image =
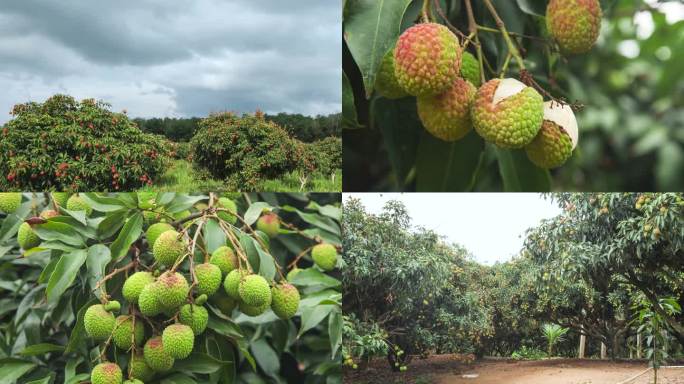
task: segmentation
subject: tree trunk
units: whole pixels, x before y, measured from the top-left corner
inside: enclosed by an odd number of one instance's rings
[[[580,337],[579,351],[578,358],[582,359],[585,357],[586,341],[586,335],[581,334]]]
[[[642,351],[641,347],[642,341],[641,333],[639,332],[637,335],[636,350],[637,348],[636,355],[637,359],[641,359],[642,357]]]
[[[602,359],[606,359],[607,357],[607,348],[604,342],[601,342],[601,347],[600,358]]]

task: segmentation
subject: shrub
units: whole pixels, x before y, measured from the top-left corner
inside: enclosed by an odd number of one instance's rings
[[[324,175],[329,175],[333,173],[342,166],[342,142],[340,138],[336,137],[328,137],[309,144],[305,144],[306,148],[307,158],[312,163],[312,167],[315,171]]]
[[[54,95],[41,104],[33,102],[15,105],[11,113],[15,117],[2,128],[0,144],[0,190],[105,190],[134,189],[150,184],[165,169],[167,148],[163,140],[153,135],[142,133],[134,123],[123,113],[110,112],[108,104],[90,99],[79,102],[67,95]]]

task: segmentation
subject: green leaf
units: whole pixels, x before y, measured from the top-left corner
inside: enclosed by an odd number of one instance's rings
[[[129,212],[125,210],[115,212],[107,215],[100,223],[97,228],[97,232],[101,239],[106,239],[112,237],[123,226],[125,222],[125,218]]]
[[[55,222],[47,222],[47,223],[35,225],[33,227],[35,233],[43,240],[57,240],[73,246],[82,247],[86,245],[80,233],[68,224]]]
[[[120,232],[116,240],[110,245],[111,253],[111,257],[113,260],[117,260],[126,254],[133,243],[138,240],[142,232],[143,218],[142,214],[138,212],[128,219],[128,220]]]
[[[314,307],[303,309],[301,316],[302,322],[301,327],[299,331],[298,336],[299,337],[307,331],[315,327],[329,314],[337,307],[333,305],[322,305]]]
[[[324,287],[337,288],[341,288],[341,282],[338,280],[326,274],[325,274],[314,268],[307,268],[307,269],[300,271],[290,282],[295,285],[300,286],[311,286],[320,285]]]
[[[62,352],[65,348],[64,346],[46,343],[42,343],[40,344],[36,344],[25,347],[20,353],[23,356],[30,356],[43,355],[52,352]]]
[[[0,384],[10,384],[14,383],[22,376],[36,367],[34,363],[17,359],[9,358],[4,359],[0,359]]]
[[[463,138],[453,143],[449,143],[438,139],[426,132],[423,133],[419,146],[416,164],[417,181],[416,190],[421,191],[439,192],[452,191],[470,191],[474,186],[477,173],[484,155],[484,140],[476,132],[472,131]]]
[[[159,382],[162,384],[196,384],[196,381],[190,377],[186,375],[179,373],[175,373],[171,375],[166,377]]]
[[[251,204],[245,213],[244,216],[245,223],[250,226],[256,222],[261,215],[262,211],[265,209],[272,209],[271,205],[265,202],[256,202]]]
[[[331,348],[331,359],[334,359],[338,350],[341,346],[342,342],[342,316],[341,311],[335,311],[331,313],[329,318],[328,333],[329,333]]]
[[[91,290],[95,288],[97,283],[105,274],[105,269],[107,265],[111,260],[111,253],[109,248],[102,244],[95,244],[88,249],[88,253],[86,263],[88,270],[88,277],[89,285]],[[101,294],[100,289],[94,292],[99,298]]]
[[[217,220],[213,219],[209,219],[204,226],[204,234],[206,249],[208,253],[213,253],[213,251],[222,246],[226,246],[226,235],[223,230],[220,226]]]
[[[96,193],[83,193],[78,195],[91,207],[95,210],[101,212],[111,212],[121,210],[127,208],[135,208],[132,206],[123,199],[119,198],[127,194],[122,194],[116,195],[119,197],[109,197],[101,196]]]
[[[548,171],[537,167],[529,161],[524,151],[497,148],[495,149],[498,159],[500,172],[504,185],[505,192],[548,192],[551,188],[551,179]]]
[[[71,331],[68,343],[66,348],[65,353],[69,353],[77,351],[80,347],[85,345],[85,330],[83,320],[86,311],[91,305],[99,303],[99,301],[95,299],[92,299],[82,306],[78,311],[75,324]]]
[[[256,248],[254,240],[250,235],[241,232],[239,239],[242,247],[246,255],[250,265],[254,271],[260,271],[260,262],[261,258]]]
[[[206,374],[215,372],[222,368],[226,363],[215,359],[208,355],[200,353],[193,353],[188,358],[177,361],[174,365],[174,369],[195,373]]]
[[[265,374],[271,377],[277,377],[280,369],[280,358],[269,344],[265,338],[261,338],[251,342],[250,349],[256,361]]]
[[[286,206],[281,207],[285,211],[292,212],[296,212],[304,221],[310,224],[325,230],[334,234],[340,235],[341,231],[338,223],[328,217],[321,216],[317,214],[313,213],[303,212],[291,206]]]
[[[354,129],[361,128],[361,126],[358,122],[358,118],[355,105],[353,89],[347,75],[343,71],[342,86],[342,102],[343,124],[343,128],[348,129]]]
[[[329,217],[335,220],[340,221],[342,220],[342,209],[339,207],[331,205],[320,206],[319,204],[312,200],[309,203],[306,208],[316,210],[321,214]]]
[[[60,259],[50,277],[46,290],[48,302],[51,303],[56,303],[64,292],[70,287],[79,271],[80,268],[87,258],[87,254],[86,250],[77,250],[70,253],[66,253],[61,256]]]

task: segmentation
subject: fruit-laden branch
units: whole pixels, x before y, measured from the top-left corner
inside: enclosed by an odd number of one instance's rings
[[[518,65],[521,70],[524,70],[525,68],[524,62],[516,46],[513,42],[505,26],[505,24],[498,14],[495,8],[491,2],[491,0],[484,0],[486,6],[493,17],[497,26],[501,32],[510,52],[516,60]]]

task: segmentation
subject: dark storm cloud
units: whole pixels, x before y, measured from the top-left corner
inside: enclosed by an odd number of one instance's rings
[[[148,116],[163,114],[202,115],[217,109],[252,111],[257,107],[270,112],[287,111],[311,114],[336,112],[340,110],[341,45],[340,0],[300,0],[294,1],[258,0],[199,0],[190,2],[150,0],[125,0],[116,2],[24,0],[0,2],[0,87],[9,91],[0,96],[0,108],[7,111],[12,104],[32,99],[38,100],[56,92],[68,92],[77,97],[109,97],[115,108],[126,108],[133,114]]]

